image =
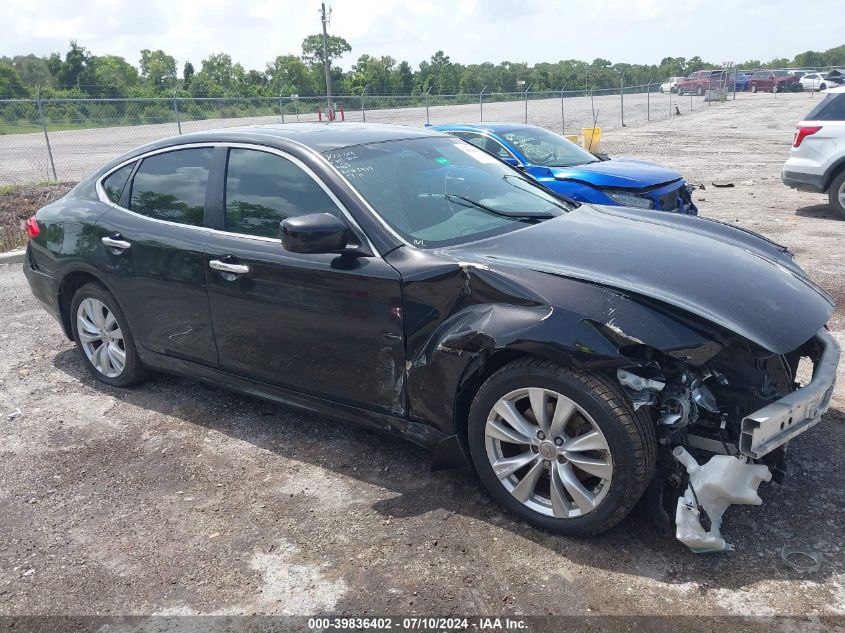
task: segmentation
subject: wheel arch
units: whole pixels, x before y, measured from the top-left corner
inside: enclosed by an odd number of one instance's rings
[[[464,451],[469,455],[469,447],[467,434],[469,413],[471,406],[476,394],[483,383],[498,370],[512,363],[523,360],[535,359],[552,361],[564,367],[571,368],[573,364],[570,359],[563,357],[552,358],[548,355],[541,352],[509,347],[492,351],[484,361],[477,364],[473,363],[465,372],[459,384],[454,400],[454,410],[453,414],[454,432]]]
[[[78,289],[90,283],[101,283],[114,297],[114,293],[107,283],[94,271],[85,267],[80,267],[69,270],[60,280],[58,294],[58,298],[61,322],[64,332],[68,339],[72,341],[73,337],[70,309],[73,298]]]
[[[845,169],[845,155],[836,160],[825,172],[823,182],[823,190],[826,194],[834,179],[840,175]]]

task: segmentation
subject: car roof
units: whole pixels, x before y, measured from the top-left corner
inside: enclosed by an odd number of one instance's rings
[[[520,129],[531,130],[539,128],[533,125],[517,123],[489,122],[491,123],[455,123],[432,126],[430,129],[442,131],[455,130],[477,131],[482,132],[487,131],[495,134]]]
[[[298,143],[318,152],[330,151],[356,145],[434,136],[441,136],[440,132],[423,128],[388,124],[345,122],[281,123],[226,128],[187,134],[162,140],[160,145],[168,145],[188,143],[254,141],[259,139],[271,145],[273,140]]]

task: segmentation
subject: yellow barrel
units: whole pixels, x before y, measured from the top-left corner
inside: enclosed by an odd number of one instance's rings
[[[565,135],[564,138],[577,145],[580,145],[580,138],[577,134],[575,135]]]
[[[593,153],[597,153],[600,152],[601,128],[595,127],[597,128],[583,128],[582,131],[582,147]]]

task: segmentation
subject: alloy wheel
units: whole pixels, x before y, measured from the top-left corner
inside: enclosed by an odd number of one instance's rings
[[[126,349],[123,334],[113,313],[104,303],[94,298],[86,298],[79,305],[77,312],[77,328],[80,344],[86,356],[97,371],[109,378],[116,378],[123,372],[126,362]]]
[[[841,209],[845,210],[845,180],[843,180],[838,189],[837,194],[837,198],[839,205]]]
[[[539,513],[557,518],[575,518],[595,510],[608,494],[614,469],[609,445],[602,431],[591,417],[571,399],[552,390],[540,388],[525,388],[510,392],[498,400],[489,414],[485,428],[485,443],[488,460],[500,482],[510,494],[527,507]]]

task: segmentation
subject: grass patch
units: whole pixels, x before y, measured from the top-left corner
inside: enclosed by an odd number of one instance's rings
[[[36,210],[63,196],[75,183],[47,181],[37,183],[21,185],[0,185],[0,252],[10,251],[24,246],[27,239],[24,227],[25,220],[35,214]]]

